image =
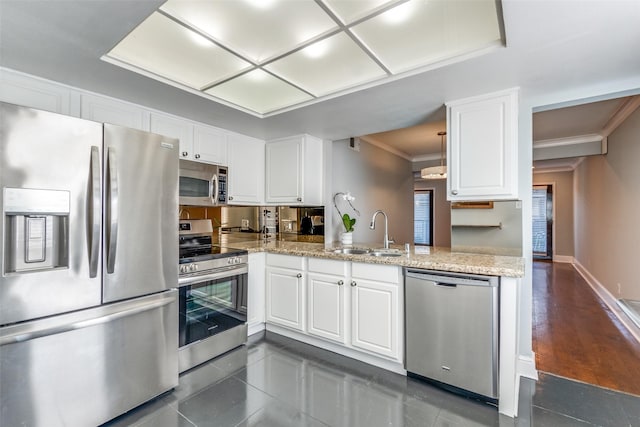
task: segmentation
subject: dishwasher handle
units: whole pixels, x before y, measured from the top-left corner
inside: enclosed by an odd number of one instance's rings
[[[454,275],[438,274],[430,271],[407,269],[406,272],[406,277],[421,280],[435,282],[436,285],[441,286],[455,287],[459,285],[494,287],[498,285],[498,278],[492,276]]]

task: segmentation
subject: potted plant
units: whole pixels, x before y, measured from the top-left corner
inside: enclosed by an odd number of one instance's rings
[[[342,217],[342,221],[345,228],[345,232],[341,233],[341,243],[344,245],[351,245],[353,242],[353,234],[354,226],[356,222],[356,218],[351,218],[348,214],[344,213]]]

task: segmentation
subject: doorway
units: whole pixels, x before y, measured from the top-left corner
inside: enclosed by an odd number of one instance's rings
[[[414,190],[414,245],[433,246],[433,189],[429,189],[425,190]]]
[[[533,187],[532,198],[532,229],[533,255],[534,259],[549,260],[553,260],[553,214],[554,210],[553,205],[553,185],[537,185]]]

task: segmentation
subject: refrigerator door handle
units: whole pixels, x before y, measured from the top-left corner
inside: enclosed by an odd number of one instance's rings
[[[213,175],[211,182],[213,191],[213,200],[212,200],[214,205],[217,205],[218,201],[219,193],[219,186],[218,177],[217,175]]]
[[[119,310],[115,307],[111,307],[104,315],[97,317],[89,317],[64,324],[56,324],[44,326],[27,331],[21,331],[11,332],[0,335],[0,346],[11,344],[19,343],[43,337],[72,331],[89,327],[114,321],[115,320],[131,316],[167,305],[175,301],[176,299],[175,295],[163,295],[163,297],[152,302],[146,301],[137,302],[129,307]]]
[[[90,222],[91,226],[91,230],[89,246],[90,250],[89,260],[90,278],[95,278],[97,275],[99,256],[99,252],[102,210],[101,209],[101,171],[99,153],[99,148],[95,146],[91,146],[91,162],[90,166],[91,180],[90,193],[91,203],[91,217]]]
[[[117,166],[116,154],[115,147],[108,147],[107,162],[109,177],[108,208],[109,219],[108,230],[107,274],[110,274],[114,273],[116,256],[118,232],[118,189]]]

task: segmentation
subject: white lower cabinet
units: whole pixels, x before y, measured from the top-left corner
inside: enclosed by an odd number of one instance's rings
[[[345,299],[345,289],[347,269],[347,262],[335,261],[313,258],[308,259],[309,271],[307,278],[307,293],[308,333],[343,344],[346,343],[345,328],[345,314],[346,310]]]
[[[275,254],[267,254],[266,261],[266,321],[275,324],[301,331],[304,331],[304,258],[292,256]]]
[[[394,284],[354,278],[350,283],[351,291],[351,329],[352,333],[351,344],[356,347],[393,358],[398,358],[398,301],[398,285]]]
[[[307,258],[274,254],[267,254],[266,268],[267,302],[266,322],[302,332],[306,336],[337,344],[351,351],[363,352],[402,363],[402,276],[400,266],[357,263],[311,257]]]

